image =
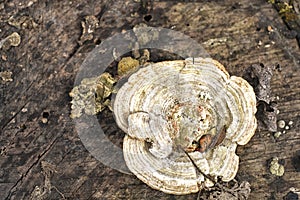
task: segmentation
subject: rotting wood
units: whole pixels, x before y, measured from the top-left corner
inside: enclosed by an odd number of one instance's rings
[[[242,76],[248,66],[261,63],[270,66],[279,64],[282,71],[275,71],[271,82],[272,96],[279,97],[277,101],[279,112],[276,118],[295,122],[286,133],[275,139],[269,131],[258,131],[248,145],[238,148],[240,167],[236,179],[250,182],[252,190],[249,199],[281,199],[289,193],[292,187],[299,191],[300,185],[299,168],[295,160],[299,160],[300,138],[300,126],[299,49],[296,39],[288,39],[284,34],[288,29],[275,9],[265,1],[223,1],[194,3],[153,2],[145,8],[135,1],[115,1],[110,6],[101,1],[63,1],[53,1],[49,2],[12,0],[0,2],[0,38],[4,38],[15,31],[21,36],[21,42],[19,46],[0,51],[0,70],[12,72],[13,81],[0,85],[0,110],[1,126],[0,141],[1,148],[0,163],[0,199],[27,199],[37,186],[44,184],[44,177],[41,170],[41,162],[45,161],[55,166],[58,173],[53,173],[50,179],[51,185],[55,187],[68,199],[146,199],[150,198],[171,199],[196,199],[198,195],[178,196],[169,195],[151,189],[133,176],[122,174],[101,164],[86,151],[79,138],[69,117],[70,107],[68,94],[73,86],[73,82],[80,65],[89,51],[108,37],[125,29],[129,29],[140,22],[146,23],[150,26],[170,28],[184,33],[197,40],[213,58],[220,61],[232,75]],[[85,41],[81,47],[78,43],[82,32],[81,22],[85,16],[97,16],[99,23],[91,41]],[[272,175],[269,171],[267,161],[274,157],[284,159],[285,174],[279,178]],[[7,22],[12,15],[15,19],[29,16],[38,25],[33,27],[29,26],[12,27]],[[112,139],[121,143],[120,133],[109,117],[105,128]],[[46,195],[48,199],[60,199],[60,195],[55,189]],[[45,110],[49,111],[48,123],[41,123],[42,115]],[[152,15],[151,21],[145,22],[144,15]],[[272,27],[273,31],[268,31],[268,26]],[[13,188],[14,192],[8,193]]]

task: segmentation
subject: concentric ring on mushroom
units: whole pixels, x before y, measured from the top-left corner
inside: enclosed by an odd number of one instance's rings
[[[256,127],[256,99],[252,87],[242,78],[230,75],[220,63],[210,58],[189,58],[185,60],[168,61],[153,63],[141,68],[130,76],[127,81],[120,88],[115,97],[113,104],[113,110],[117,124],[126,134],[123,145],[123,150],[125,161],[129,169],[141,180],[153,188],[170,194],[187,194],[197,192],[203,188],[213,186],[218,177],[227,182],[234,178],[238,170],[239,158],[235,153],[237,145],[245,145],[255,133]],[[204,174],[198,173],[190,158],[197,166]],[[206,175],[210,175],[214,180],[208,179]]]

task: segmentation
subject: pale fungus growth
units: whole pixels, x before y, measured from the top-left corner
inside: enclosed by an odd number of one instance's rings
[[[234,178],[238,170],[239,158],[235,153],[237,145],[246,145],[254,134],[257,126],[255,117],[256,109],[256,98],[252,87],[242,78],[230,75],[220,63],[210,58],[189,58],[184,60],[158,62],[141,68],[130,76],[118,91],[113,102],[113,111],[117,124],[126,134],[123,144],[123,151],[125,160],[128,167],[138,178],[153,188],[170,194],[187,194],[197,192],[203,188],[213,186],[219,176],[222,181],[228,182]]]
[[[13,81],[12,76],[12,72],[10,71],[2,71],[4,72],[0,72],[0,83],[4,83],[2,84]]]
[[[278,162],[280,160],[276,157],[274,158],[273,158],[270,164],[270,168],[269,169],[271,173],[272,174],[278,176],[283,176],[284,172],[284,166]]]
[[[277,138],[279,138],[282,134],[282,132],[280,131],[278,131],[274,133],[274,137]]]
[[[8,19],[7,23],[12,26],[16,27],[18,29],[30,29],[38,27],[38,25],[34,20],[34,19],[28,16],[21,16],[16,18],[13,16],[12,16]]]
[[[93,35],[94,31],[99,27],[99,20],[94,16],[87,16],[83,19],[85,20],[81,22],[82,29],[82,34],[79,41],[79,44],[82,45],[85,41],[92,40],[94,36]]]
[[[21,38],[19,34],[16,32],[15,32],[11,34],[5,38],[1,40],[0,41],[0,49],[2,48],[7,50],[8,49],[11,47],[15,47],[19,46],[21,42]]]
[[[283,129],[284,128],[286,124],[284,120],[279,120],[277,123],[278,127]]]

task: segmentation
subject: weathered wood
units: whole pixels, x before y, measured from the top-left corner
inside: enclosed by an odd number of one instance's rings
[[[72,88],[75,77],[82,62],[90,50],[108,37],[125,29],[130,29],[141,21],[151,26],[169,28],[182,32],[199,42],[213,58],[220,61],[232,75],[242,76],[247,67],[255,63],[262,63],[266,65],[281,65],[281,71],[275,71],[271,84],[273,97],[278,96],[278,119],[294,122],[290,129],[276,139],[268,131],[258,130],[252,140],[245,146],[239,146],[240,166],[237,179],[250,182],[252,191],[249,199],[282,199],[292,187],[300,189],[299,163],[292,161],[299,159],[300,141],[300,98],[299,49],[296,39],[288,39],[286,36],[289,32],[278,13],[267,1],[260,0],[252,1],[201,1],[197,3],[152,2],[144,7],[137,1],[91,1],[28,1],[14,0],[0,2],[0,40],[17,31],[21,37],[21,45],[7,49],[0,49],[1,58],[0,71],[11,71],[13,81],[1,84],[0,92],[0,111],[1,124],[0,145],[1,149],[0,160],[0,199],[28,199],[32,197],[43,199],[132,199],[195,199],[198,195],[176,196],[153,190],[133,176],[124,174],[105,166],[90,155],[81,142],[69,117],[70,109],[70,98],[68,94]],[[78,44],[82,31],[81,23],[87,15],[95,15],[99,20],[99,27],[95,29],[93,40]],[[274,157],[285,160],[285,173],[281,178],[271,175],[268,168],[268,161]],[[25,25],[17,27],[8,24],[9,17],[19,19],[23,16],[27,16],[35,22],[36,26]],[[121,141],[121,133],[114,125],[108,128],[112,138]],[[273,31],[267,30],[268,25],[272,27]]]

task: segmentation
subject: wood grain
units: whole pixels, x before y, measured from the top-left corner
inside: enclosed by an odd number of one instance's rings
[[[21,35],[21,44],[8,50],[0,49],[1,58],[0,67],[1,72],[7,70],[13,73],[13,81],[0,85],[0,125],[1,129],[0,138],[0,199],[28,199],[36,192],[36,186],[45,192],[39,199],[124,199],[196,199],[197,194],[184,196],[169,195],[153,190],[133,176],[124,174],[105,166],[90,155],[81,142],[70,118],[70,98],[68,94],[73,86],[74,80],[81,64],[89,51],[108,37],[125,29],[129,29],[141,22],[157,27],[171,28],[186,34],[200,43],[213,58],[220,61],[232,75],[242,76],[247,67],[255,63],[262,63],[266,65],[281,65],[281,71],[276,71],[272,79],[272,96],[279,96],[278,105],[279,113],[277,117],[287,122],[291,120],[294,125],[276,140],[268,131],[259,130],[247,145],[239,147],[240,165],[237,179],[250,182],[252,191],[249,199],[282,199],[292,187],[300,189],[300,175],[292,161],[300,147],[300,96],[299,49],[296,39],[290,39],[286,37],[289,31],[276,10],[267,1],[259,0],[251,1],[241,0],[217,1],[190,3],[168,1],[162,2],[151,2],[143,8],[138,1],[118,0],[112,2],[106,1],[82,0],[66,1],[36,1],[6,0],[0,2],[0,39],[4,38],[15,31]],[[95,30],[93,40],[78,44],[82,30],[81,23],[86,15],[95,15],[99,20],[99,27]],[[29,16],[37,23],[37,27],[27,28],[17,28],[7,24],[7,20],[12,16],[17,19],[23,16]],[[285,174],[281,177],[272,176],[268,169],[268,161],[274,157],[284,160]],[[107,124],[111,131],[111,139],[122,140],[121,133],[115,125]],[[54,169],[42,169],[42,161],[50,164]],[[145,21],[145,15],[151,15],[151,21]],[[271,26],[274,31],[269,32],[266,26]],[[43,116],[47,118],[47,122],[43,123]]]

